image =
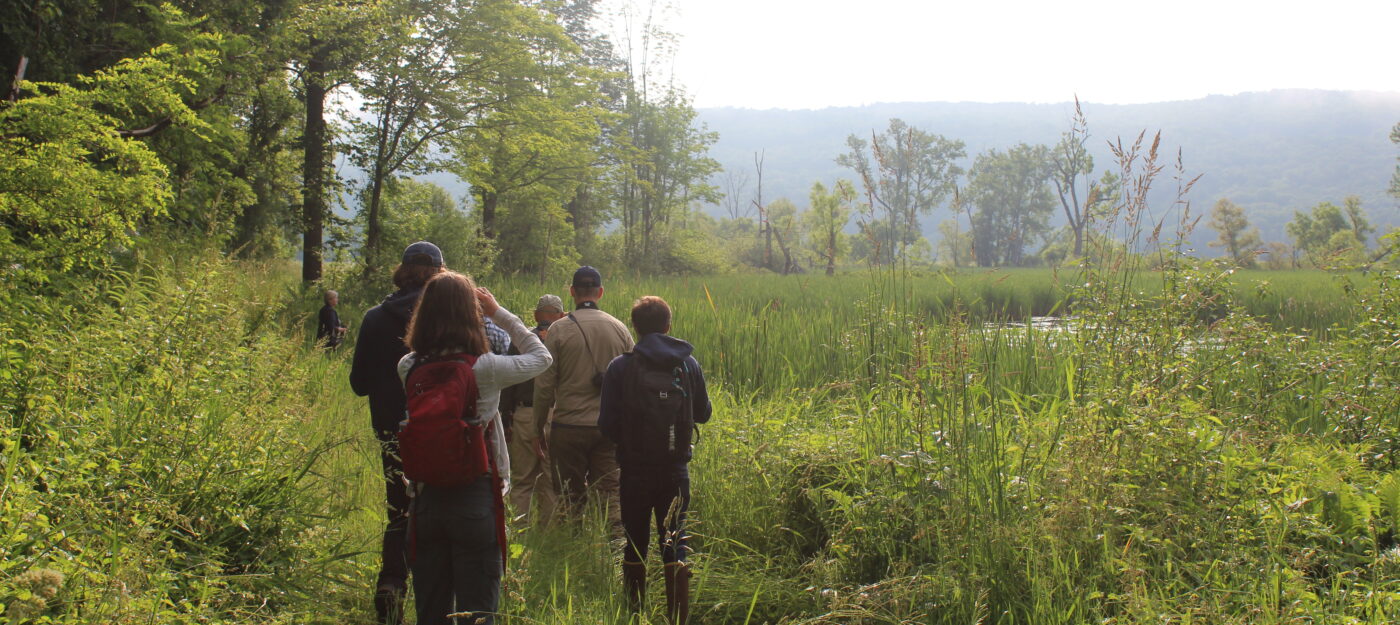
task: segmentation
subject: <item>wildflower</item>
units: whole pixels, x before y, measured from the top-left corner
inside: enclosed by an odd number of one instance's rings
[[[55,598],[64,582],[64,576],[61,572],[51,569],[40,568],[29,570],[13,579],[15,587],[28,591],[7,606],[6,613],[16,619],[23,620],[37,616],[48,607],[48,601]]]

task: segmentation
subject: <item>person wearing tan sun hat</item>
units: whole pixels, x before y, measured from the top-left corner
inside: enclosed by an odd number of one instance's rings
[[[553,491],[547,458],[537,453],[539,430],[533,417],[534,381],[530,380],[505,389],[502,393],[500,408],[502,416],[507,420],[511,474],[510,498],[516,519],[526,520],[531,517],[533,501],[536,518],[547,519],[553,508]],[[536,326],[530,330],[543,341],[546,337],[551,324],[565,317],[562,299],[556,295],[546,294],[538,299],[533,313]]]

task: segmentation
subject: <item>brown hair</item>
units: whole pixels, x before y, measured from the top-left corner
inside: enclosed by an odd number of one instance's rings
[[[458,351],[479,356],[487,351],[484,323],[476,294],[476,286],[469,276],[445,270],[427,281],[407,327],[404,342],[412,350],[421,354],[438,354]]]
[[[644,296],[634,302],[631,312],[631,321],[639,336],[654,333],[666,333],[672,317],[671,307],[659,296]]]
[[[423,287],[434,276],[446,270],[445,266],[437,266],[413,263],[402,263],[395,267],[392,279],[394,284],[398,289],[406,291],[416,290]],[[428,258],[427,254],[415,255],[415,258]]]

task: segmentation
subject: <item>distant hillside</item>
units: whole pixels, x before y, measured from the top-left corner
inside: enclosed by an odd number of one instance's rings
[[[1243,206],[1267,240],[1284,240],[1284,224],[1291,219],[1294,210],[1359,194],[1377,226],[1400,225],[1398,202],[1385,194],[1400,148],[1389,141],[1389,131],[1400,119],[1400,92],[1348,92],[1292,90],[1209,97],[1198,100],[1135,105],[1084,104],[1097,169],[1116,168],[1106,143],[1121,136],[1127,144],[1143,130],[1162,132],[1164,152],[1174,158],[1179,147],[1189,174],[1204,174],[1190,197],[1195,211],[1204,212],[1222,196]],[[710,154],[728,169],[748,172],[752,193],[753,152],[765,150],[764,199],[786,197],[805,207],[810,184],[854,175],[834,163],[852,132],[867,137],[896,117],[924,130],[965,141],[970,158],[989,148],[1004,148],[1019,142],[1052,143],[1071,125],[1073,102],[1060,104],[906,103],[812,110],[699,109],[699,119],[721,135]],[[926,217],[924,231],[931,234],[947,213]],[[1203,252],[1213,232],[1193,237]],[[1157,185],[1175,188],[1168,174]]]

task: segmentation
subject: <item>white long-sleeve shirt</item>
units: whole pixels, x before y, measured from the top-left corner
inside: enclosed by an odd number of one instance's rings
[[[476,413],[470,423],[479,424],[489,421],[490,439],[493,443],[492,453],[499,472],[504,481],[504,489],[508,490],[510,482],[510,461],[498,407],[501,390],[533,378],[548,368],[552,361],[552,356],[537,336],[530,331],[520,318],[503,307],[499,307],[491,320],[509,334],[512,343],[521,353],[517,355],[499,355],[489,352],[479,356],[473,368],[479,394]],[[403,383],[418,357],[416,352],[410,352],[399,361],[397,369],[400,379]]]

